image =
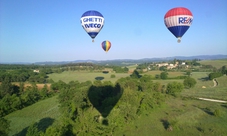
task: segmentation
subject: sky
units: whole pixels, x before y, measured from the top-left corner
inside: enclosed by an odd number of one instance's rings
[[[227,55],[227,0],[144,0],[52,0],[0,0],[0,63],[5,63],[26,62],[30,63],[48,61],[54,61],[93,60],[135,59],[150,58],[181,56],[210,55],[215,55],[220,54]],[[164,16],[167,11],[176,7],[186,7],[193,13],[193,23],[183,37],[181,43],[177,43],[177,39],[172,34],[166,27],[164,23]],[[94,42],[81,26],[80,18],[85,11],[94,10],[98,11],[104,16],[105,22],[104,26],[96,37]],[[101,47],[101,43],[106,40],[110,40],[112,46],[107,54]]]

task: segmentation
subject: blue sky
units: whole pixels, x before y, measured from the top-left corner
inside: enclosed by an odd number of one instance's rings
[[[182,0],[113,0],[99,0],[95,1],[91,0],[0,0],[0,63],[9,62],[29,62],[52,61],[66,61],[91,59],[98,60],[127,59],[135,59],[159,57],[185,56],[204,55],[227,54],[227,0],[192,0],[188,1]],[[179,6],[189,8],[194,17],[193,23],[182,39],[181,44],[177,43],[177,39],[169,32],[164,23],[164,16],[169,9]],[[105,17],[105,23],[103,28],[95,39],[94,44],[82,27],[80,23],[81,14],[89,10],[97,10]],[[107,54],[101,49],[101,42],[108,39],[112,44],[111,48]]]

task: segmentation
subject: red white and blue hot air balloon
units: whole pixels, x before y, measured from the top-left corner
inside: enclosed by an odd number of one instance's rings
[[[103,15],[99,12],[94,10],[92,10],[85,12],[81,17],[80,22],[81,20],[81,24],[84,29],[92,39],[92,42],[94,42],[94,39],[98,34],[100,32],[104,25],[104,19]]]
[[[189,28],[192,23],[193,19],[193,16],[190,10],[186,8],[182,7],[178,7],[171,9],[165,14],[164,19],[165,24],[169,31],[177,38],[178,38],[178,43],[180,43],[182,37]]]
[[[111,45],[110,41],[103,41],[101,44],[102,47],[105,52],[106,50],[106,54],[108,52],[111,47]]]

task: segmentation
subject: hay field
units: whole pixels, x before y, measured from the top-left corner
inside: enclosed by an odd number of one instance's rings
[[[103,79],[102,81],[110,81],[114,83],[120,78],[122,77],[126,77],[130,75],[129,73],[108,73],[96,72],[89,72],[73,71],[64,71],[64,72],[59,74],[57,73],[49,74],[48,76],[50,77],[47,79],[51,79],[55,81],[56,82],[60,80],[62,80],[64,82],[69,83],[71,81],[80,81],[78,82],[92,81],[92,82],[96,80],[95,78],[100,77],[104,78]],[[117,77],[114,78],[111,78],[111,75],[113,74]]]
[[[227,59],[223,59],[221,60],[205,60],[199,61],[200,64],[207,65],[211,65],[217,68],[218,69],[225,65],[227,66]]]
[[[168,77],[171,78],[179,76],[185,76],[185,72],[166,72],[168,73]],[[154,75],[158,75],[156,74],[160,75],[160,73],[164,72],[162,71],[156,70],[158,71],[149,71],[143,74],[152,75],[154,77],[156,76]]]

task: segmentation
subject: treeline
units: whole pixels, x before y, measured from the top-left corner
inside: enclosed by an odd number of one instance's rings
[[[132,75],[128,77],[119,79],[114,84],[108,80],[103,82],[99,80],[93,82],[89,81],[85,82],[72,81],[67,84],[61,81],[57,82],[58,83],[52,85],[52,89],[60,92],[58,99],[60,104],[60,110],[62,113],[62,119],[50,126],[45,130],[41,130],[36,127],[38,127],[37,123],[30,126],[27,131],[27,136],[30,136],[35,134],[45,136],[54,135],[58,135],[62,136],[66,135],[70,136],[71,135],[114,135],[114,133],[122,129],[122,127],[128,124],[137,119],[141,116],[145,116],[151,113],[156,109],[161,107],[165,105],[165,101],[166,97],[173,96],[178,96],[179,92],[183,91],[184,86],[182,83],[174,82],[169,83],[165,86],[158,82],[154,82],[150,75],[145,75],[141,76],[137,71],[134,71]]]
[[[218,72],[213,72],[208,75],[209,79],[212,80],[215,78],[217,78],[223,76],[224,74],[227,75],[227,67],[226,66],[222,66],[219,70],[216,71]]]
[[[34,82],[31,86],[25,87],[24,88],[24,84],[22,81],[19,85],[13,85],[9,79],[10,78],[5,78],[2,82],[0,86],[0,117],[2,117],[10,113],[28,106],[33,104],[39,101],[50,97],[54,95],[55,93],[55,92],[48,89],[47,85],[44,85],[44,86],[40,91]]]
[[[46,75],[52,73],[52,70],[50,69],[42,69],[44,70],[40,70],[40,72],[33,72],[33,70],[14,70],[10,71],[0,72],[0,82],[2,82],[6,77],[10,79],[11,82],[24,82],[28,81],[29,82],[46,83],[48,81],[46,80],[48,76]]]

